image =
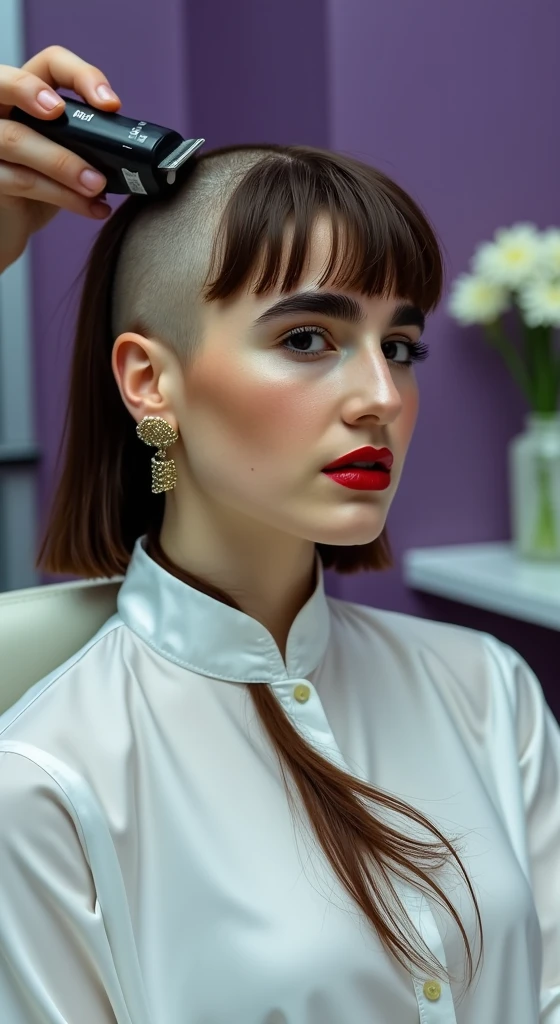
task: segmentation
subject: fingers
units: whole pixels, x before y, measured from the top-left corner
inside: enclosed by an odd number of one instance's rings
[[[20,69],[0,64],[0,196],[23,196],[30,199],[48,202],[90,216],[90,204],[79,197],[92,198],[102,193],[106,186],[106,179],[80,157],[28,127],[7,119],[15,105],[38,118],[54,119],[64,111],[64,101],[51,90],[59,86],[69,88],[99,109],[114,111],[122,105],[117,97],[103,99],[97,92],[98,88],[110,89],[105,74],[64,47],[51,46],[37,54]],[[59,102],[48,111],[41,106],[40,101],[49,95]]]
[[[106,178],[94,169],[80,157],[64,147],[44,137],[29,127],[11,120],[0,120],[0,163],[12,164],[37,172],[89,197],[99,194],[106,187]],[[18,177],[23,181],[28,182],[32,181],[32,174]],[[11,170],[4,167],[4,182],[10,182],[5,173]],[[32,193],[26,192],[28,198],[41,198]],[[17,185],[14,175],[12,184]]]
[[[0,209],[4,203],[9,203],[9,197],[20,197],[48,203],[75,213],[90,217],[108,216],[111,212],[111,207],[106,203],[101,203],[101,197],[92,199],[83,198],[75,191],[39,173],[28,167],[0,162]],[[100,214],[96,211],[100,206],[104,212]]]
[[[105,75],[99,69],[83,60],[71,51],[61,46],[52,46],[45,49],[25,63],[21,69],[0,64],[0,118],[6,118],[14,105],[35,116],[50,119],[60,116],[64,108],[64,102],[53,90],[59,87],[70,88],[90,104],[100,109],[115,111],[122,105],[117,96],[100,96],[97,91],[101,86],[112,91]],[[43,91],[51,95],[60,102],[49,111],[40,105],[38,98]]]

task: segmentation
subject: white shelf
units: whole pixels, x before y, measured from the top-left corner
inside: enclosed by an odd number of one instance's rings
[[[486,543],[410,550],[403,554],[404,581],[412,588],[554,629],[560,631],[560,564],[527,562],[519,559],[509,543]]]

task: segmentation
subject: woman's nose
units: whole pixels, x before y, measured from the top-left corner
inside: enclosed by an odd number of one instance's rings
[[[363,359],[354,367],[346,383],[346,394],[344,406],[344,416],[350,420],[357,419],[366,416],[373,416],[380,422],[387,423],[392,422],[402,409],[402,396],[393,378],[390,365],[382,354],[380,358],[374,357]]]

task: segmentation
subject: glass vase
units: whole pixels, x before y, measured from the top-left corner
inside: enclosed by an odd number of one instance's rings
[[[510,494],[510,514],[513,546],[519,556],[526,559],[544,561],[560,561],[560,413],[543,414],[533,413],[526,416],[524,432],[510,442],[508,451]]]

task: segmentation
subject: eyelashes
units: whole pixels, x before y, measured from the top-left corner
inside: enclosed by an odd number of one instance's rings
[[[382,343],[382,348],[389,361],[402,366],[410,366],[414,363],[423,361],[429,356],[429,346],[424,342],[414,342],[404,338],[390,339]],[[326,339],[327,332],[325,328],[312,326],[293,328],[284,338],[278,347],[283,349],[300,360],[318,358],[327,350],[323,348],[317,351],[313,351],[288,347],[292,341],[307,338],[320,337]],[[395,358],[395,354],[387,356],[386,347],[398,349],[399,345],[406,351],[406,358],[402,359]]]
[[[409,359],[405,361],[400,365],[412,365],[412,363],[421,362],[428,358],[429,354],[429,346],[424,342],[420,341],[415,343],[405,339],[399,340],[394,343],[397,344],[403,344],[408,349],[409,355]],[[387,345],[393,344],[392,340],[385,343]]]

